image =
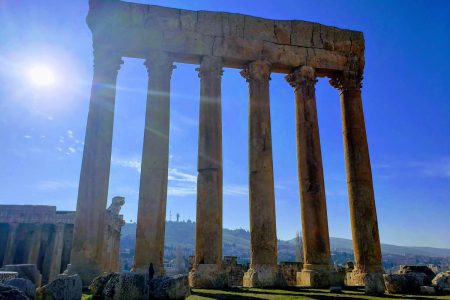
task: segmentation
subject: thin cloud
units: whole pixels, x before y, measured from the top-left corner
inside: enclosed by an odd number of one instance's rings
[[[64,189],[69,189],[76,188],[78,187],[78,183],[70,181],[63,181],[45,180],[47,181],[42,181],[37,184],[36,188],[43,191],[52,191]]]

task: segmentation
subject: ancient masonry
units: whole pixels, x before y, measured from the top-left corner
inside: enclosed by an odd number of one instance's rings
[[[116,0],[91,0],[87,22],[93,34],[94,72],[79,190],[71,263],[74,272],[78,272],[86,282],[100,272],[102,264],[103,227],[110,168],[116,81],[123,57],[143,58],[148,71],[148,91],[141,175],[134,272],[146,271],[151,262],[159,275],[163,273],[164,223],[166,214],[171,74],[177,62],[198,64],[201,90],[200,101],[197,196],[197,218],[195,263],[189,279],[192,287],[220,286],[222,253],[222,136],[221,109],[221,79],[223,68],[237,68],[248,83],[249,93],[249,156],[251,264],[243,279],[244,286],[269,286],[277,284],[278,272],[269,88],[270,74],[274,72],[287,74],[286,79],[293,89],[297,120],[297,149],[305,266],[297,275],[298,285],[317,287],[333,284],[334,272],[330,264],[330,252],[321,151],[316,106],[315,86],[318,77],[328,77],[332,86],[339,91],[342,110],[344,148],[356,269],[347,280],[347,284],[366,284],[367,289],[378,290],[382,284],[382,265],[370,161],[362,105],[361,92],[364,64],[364,39],[362,33],[303,21],[278,21],[236,14],[176,9],[130,3]]]
[[[16,205],[0,205],[0,265],[4,269],[8,270],[15,267],[9,265],[26,264],[35,264],[42,275],[42,284],[49,282],[65,270],[69,262],[72,243],[75,212],[67,211],[56,211],[56,207],[52,206]],[[121,227],[125,224],[121,215],[119,215],[120,208],[124,203],[124,197],[115,197],[110,207],[104,213],[106,217],[106,224],[104,230],[104,241],[102,261],[102,271],[119,271],[119,251]]]

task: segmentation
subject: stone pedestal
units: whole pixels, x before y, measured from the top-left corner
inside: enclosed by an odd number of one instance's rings
[[[166,211],[168,176],[169,144],[170,106],[170,82],[173,68],[173,62],[167,54],[160,52],[156,52],[147,58],[145,64],[148,70],[149,76],[145,126],[141,170],[137,224],[134,265],[133,271],[148,273],[149,267],[152,263],[156,276],[163,275],[164,271],[163,263]]]
[[[221,266],[217,264],[197,264],[189,273],[189,285],[194,288],[202,288],[206,289],[211,288],[223,288],[228,286],[228,279]]]
[[[285,77],[295,90],[297,137],[297,151],[302,223],[302,233],[305,268],[298,275],[298,285],[317,288],[324,288],[330,285],[329,277],[331,270],[330,263],[331,259],[324,182],[320,139],[316,105],[315,86],[316,81],[315,69],[304,65]]]
[[[249,270],[244,274],[243,281],[243,287],[269,287],[280,286],[285,285],[285,281],[283,280],[282,275],[279,271],[278,266],[273,264],[252,264]]]
[[[103,52],[96,49],[94,53],[94,72],[86,131],[79,186],[72,247],[71,252],[71,265],[67,272],[80,275],[84,285],[88,285],[94,277],[102,272],[102,256],[104,233],[104,223],[109,181],[111,158],[116,84],[117,74],[122,62],[120,54]]]
[[[250,251],[250,268],[244,277],[244,286],[249,287],[276,286],[277,260],[277,245],[274,188],[272,152],[269,88],[270,72],[271,64],[267,61],[255,61],[248,65],[241,73],[249,85],[249,178],[250,210],[250,236],[251,240]]]
[[[222,159],[222,128],[221,105],[221,90],[222,62],[220,58],[206,56],[202,60],[199,70],[199,76],[201,81],[200,96],[198,161],[196,235],[195,260],[194,267],[189,276],[191,287],[201,288],[222,287],[227,286],[227,279],[224,280],[221,266],[222,260],[222,187],[223,182]]]
[[[355,263],[355,269],[348,282],[361,283],[365,285],[367,293],[384,293],[384,287],[383,278],[379,274],[383,273],[381,258],[381,249],[379,235],[371,169],[361,95],[362,76],[357,64],[351,64],[351,69],[344,72],[339,76],[331,80],[331,84],[340,90],[345,157],[351,221]]]

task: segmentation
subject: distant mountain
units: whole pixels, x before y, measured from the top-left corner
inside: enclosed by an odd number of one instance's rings
[[[193,254],[195,247],[195,223],[190,221],[186,222],[176,222],[168,221],[166,224],[166,247],[180,247]],[[223,229],[223,255],[228,255],[237,256],[243,258],[249,256],[250,235],[248,231],[241,229],[232,230],[228,229]],[[450,258],[450,249],[426,247],[409,247],[386,244],[382,244],[382,249],[383,255],[414,256],[437,257],[445,257]],[[285,241],[278,241],[279,260],[291,261],[295,259],[295,254],[296,244],[295,239]],[[332,253],[345,253],[352,254],[353,250],[352,241],[348,239],[331,237],[330,240]],[[134,248],[136,225],[135,223],[126,223],[122,229],[122,248]]]

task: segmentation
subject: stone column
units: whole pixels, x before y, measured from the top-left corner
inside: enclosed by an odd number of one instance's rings
[[[214,288],[226,286],[227,282],[221,273],[222,253],[222,186],[223,182],[222,161],[222,136],[221,101],[221,87],[222,63],[220,58],[212,57],[204,57],[198,70],[201,81],[200,98],[198,161],[197,198],[195,264],[189,275],[190,285],[197,288]]]
[[[382,276],[383,270],[381,260],[381,251],[374,195],[372,176],[361,96],[362,76],[359,71],[346,71],[330,81],[332,85],[339,89],[340,93],[343,124],[344,149],[347,174],[347,179],[355,263],[355,270],[346,280],[349,285],[359,285],[364,284],[368,293],[384,293],[384,285]]]
[[[172,59],[166,54],[161,52],[152,54],[145,62],[149,75],[144,140],[142,159],[140,183],[138,212],[134,266],[133,271],[147,273],[151,263],[154,268],[156,276],[164,274],[163,264],[165,229],[168,176],[169,144],[170,104],[170,85],[171,75],[174,68]]]
[[[84,285],[88,285],[94,277],[102,271],[102,255],[104,231],[104,222],[109,180],[111,158],[116,84],[117,74],[122,62],[120,54],[94,51],[94,69],[93,80],[82,163],[74,228],[74,234],[71,255],[71,263],[66,271],[70,274],[76,273],[80,275]]]
[[[49,273],[48,278],[49,282],[55,278],[55,276],[61,273],[61,267],[62,257],[64,238],[64,230],[65,226],[62,222],[55,225],[55,231],[53,240],[51,244],[52,247],[51,252],[52,253],[50,259],[51,259]]]
[[[111,257],[111,262],[110,267],[112,272],[119,272],[121,271],[120,258],[120,242],[121,232],[117,230],[114,230],[112,234],[113,234],[113,241]]]
[[[13,264],[14,263],[15,249],[17,233],[19,227],[19,223],[9,223],[9,227],[8,236],[5,252],[5,255],[3,261],[3,265]]]
[[[26,261],[27,264],[36,264],[37,267],[38,265],[38,260],[40,252],[41,246],[41,240],[43,228],[43,224],[33,224],[33,231],[30,239],[27,244]]]
[[[294,89],[295,93],[297,137],[297,152],[302,221],[302,232],[304,259],[303,270],[297,274],[297,284],[303,286],[322,288],[330,285],[330,247],[327,216],[324,180],[320,140],[316,104],[315,88],[316,78],[314,69],[308,66],[303,66],[285,77]]]
[[[247,287],[254,287],[273,286],[278,284],[277,279],[277,244],[274,187],[272,154],[270,108],[269,91],[270,70],[271,66],[269,62],[261,60],[250,63],[241,73],[249,85],[249,183],[250,205],[250,236],[251,240],[250,251],[251,260],[250,269],[244,274],[243,284]]]

